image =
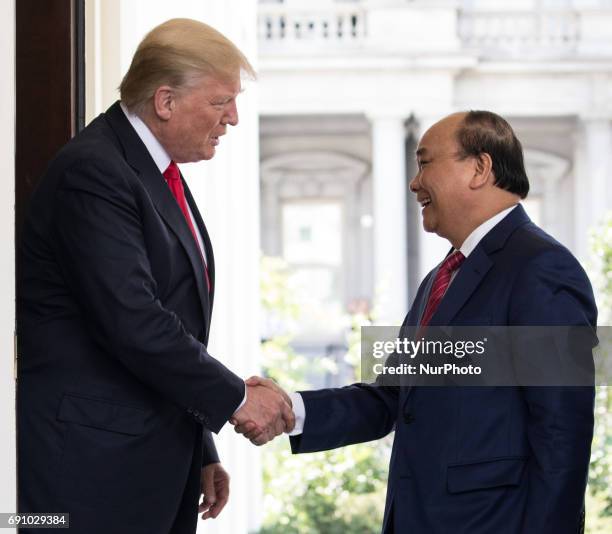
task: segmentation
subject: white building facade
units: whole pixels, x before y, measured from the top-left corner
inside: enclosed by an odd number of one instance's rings
[[[603,0],[260,0],[258,14],[262,231],[263,253],[283,256],[295,270],[305,272],[328,259],[328,300],[344,310],[364,301],[376,307],[377,321],[397,325],[406,313],[419,281],[448,251],[447,241],[422,231],[419,209],[407,186],[415,171],[414,152],[419,137],[431,124],[452,111],[487,108],[509,119],[523,145],[532,189],[524,205],[534,220],[583,260],[588,259],[588,232],[612,206],[612,1]],[[322,242],[313,245],[309,264],[286,253],[296,243],[286,243],[291,227],[287,214],[303,205],[302,232],[294,239],[317,240],[307,231],[323,221],[316,209],[324,204],[337,206],[340,222],[327,228],[330,233],[339,232],[341,257],[331,257]]]

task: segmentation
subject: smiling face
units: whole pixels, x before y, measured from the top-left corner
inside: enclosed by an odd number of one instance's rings
[[[410,183],[410,190],[416,194],[416,200],[421,204],[424,230],[433,232],[447,239],[458,249],[471,230],[468,218],[470,202],[470,182],[474,176],[475,166],[473,158],[460,159],[458,143],[456,139],[457,127],[461,124],[464,114],[456,114],[448,117],[432,126],[423,136],[417,149],[418,172]]]
[[[172,159],[179,163],[209,160],[214,156],[221,137],[226,134],[228,124],[234,126],[238,124],[238,114],[235,100],[241,89],[240,76],[227,80],[205,75],[192,87],[179,92],[163,86],[156,94],[155,108],[159,121],[154,132]]]

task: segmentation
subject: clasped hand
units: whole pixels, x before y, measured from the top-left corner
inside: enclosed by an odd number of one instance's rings
[[[245,381],[247,388],[247,401],[232,417],[229,422],[235,426],[235,431],[243,435],[256,445],[263,445],[284,432],[291,432],[295,425],[295,419],[290,398],[273,380],[257,377],[252,377]]]

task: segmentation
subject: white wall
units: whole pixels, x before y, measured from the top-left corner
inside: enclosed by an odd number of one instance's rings
[[[0,115],[3,119],[0,126],[0,197],[2,204],[0,211],[0,241],[3,245],[3,252],[0,258],[0,355],[0,420],[2,424],[2,437],[0,455],[0,512],[16,512],[15,391],[14,368],[15,283],[14,254],[14,206],[15,174],[14,170],[15,150],[15,0],[7,0],[3,3],[0,21],[0,70],[3,74],[3,82],[0,86]]]

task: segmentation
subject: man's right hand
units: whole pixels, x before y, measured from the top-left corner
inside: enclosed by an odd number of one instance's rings
[[[283,390],[278,387],[270,387],[269,380],[256,377],[252,377],[246,381],[247,389],[247,402],[230,418],[230,423],[236,426],[236,431],[242,433],[256,445],[261,445],[271,440],[284,432],[291,432],[295,425],[295,419],[290,400]]]

